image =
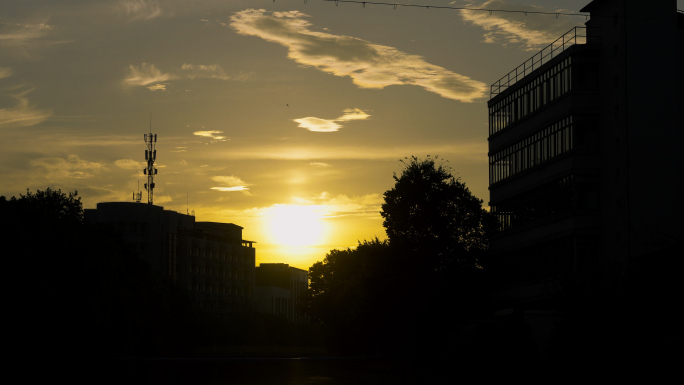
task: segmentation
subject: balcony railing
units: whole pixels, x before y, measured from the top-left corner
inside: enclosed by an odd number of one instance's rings
[[[544,48],[536,54],[491,85],[490,90],[490,98],[500,93],[533,71],[552,59],[553,57],[557,56],[566,49],[575,44],[586,44],[587,38],[587,27],[575,27]]]

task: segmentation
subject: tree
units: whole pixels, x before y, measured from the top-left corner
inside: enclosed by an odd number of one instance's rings
[[[479,266],[480,260],[488,245],[488,239],[493,223],[491,216],[482,206],[483,201],[472,195],[466,186],[451,174],[451,169],[443,164],[436,164],[437,157],[421,160],[414,156],[401,161],[406,166],[399,177],[394,173],[395,186],[384,193],[385,202],[382,206],[383,223],[391,245],[411,257],[420,257],[420,264],[430,271],[448,270],[454,268],[471,268]]]
[[[396,185],[384,194],[385,200],[381,213],[389,240],[358,243],[357,249],[333,250],[327,254],[324,261],[315,263],[309,270],[310,286],[307,311],[312,318],[321,322],[328,335],[328,347],[345,354],[383,352],[390,354],[408,354],[429,351],[435,354],[451,349],[444,336],[453,331],[455,319],[476,316],[486,309],[486,288],[480,263],[488,244],[489,230],[493,223],[490,214],[482,208],[482,200],[473,196],[463,183],[454,177],[447,166],[435,164],[436,158],[419,159],[412,157],[403,161],[405,168],[400,176],[394,175]]]
[[[372,353],[382,345],[386,335],[390,335],[388,329],[392,326],[388,309],[397,307],[392,305],[392,295],[399,283],[395,281],[396,275],[391,272],[391,258],[388,241],[375,240],[360,242],[355,249],[331,250],[322,262],[316,262],[309,270],[310,288],[307,292],[307,312],[313,320],[322,324],[326,332],[326,342],[331,349],[339,353],[347,354]]]

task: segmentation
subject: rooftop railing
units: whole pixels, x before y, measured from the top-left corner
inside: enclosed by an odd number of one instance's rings
[[[500,93],[533,71],[552,59],[553,57],[557,56],[566,49],[575,44],[586,44],[587,38],[587,27],[575,27],[544,48],[536,54],[491,85],[490,90],[490,98]]]

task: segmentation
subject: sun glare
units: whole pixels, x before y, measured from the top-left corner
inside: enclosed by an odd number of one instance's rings
[[[317,210],[317,206],[307,205],[275,205],[269,209],[267,217],[267,226],[269,231],[270,241],[281,246],[312,246],[322,243],[325,233],[325,223],[322,218],[322,214]]]

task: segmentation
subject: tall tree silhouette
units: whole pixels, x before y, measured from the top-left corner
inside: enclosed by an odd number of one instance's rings
[[[414,156],[401,161],[406,165],[400,176],[394,175],[396,185],[384,194],[385,202],[382,206],[383,223],[392,246],[407,253],[412,257],[419,255],[419,260],[415,263],[430,271],[436,271],[461,267],[476,267],[488,245],[489,232],[494,224],[491,216],[482,206],[482,200],[475,197],[461,181],[453,176],[449,167],[442,164],[436,164],[436,158],[428,157],[422,160]]]
[[[400,176],[394,175],[396,185],[386,192],[381,212],[389,240],[359,243],[356,249],[332,250],[322,262],[318,262],[309,269],[311,282],[308,305],[309,316],[325,325],[329,338],[329,347],[341,353],[358,353],[381,352],[393,354],[410,354],[428,349],[432,352],[443,351],[444,332],[452,328],[455,317],[469,317],[482,310],[487,295],[483,281],[483,271],[479,264],[488,244],[489,231],[493,223],[490,214],[482,208],[482,201],[473,196],[463,183],[454,177],[447,166],[435,164],[435,158],[420,159],[413,157],[404,160],[405,167]]]

